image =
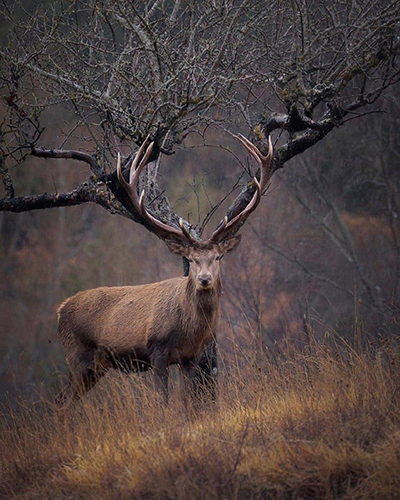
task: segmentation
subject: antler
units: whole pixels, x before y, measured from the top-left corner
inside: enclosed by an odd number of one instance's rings
[[[221,241],[230,229],[231,231],[234,226],[238,225],[248,217],[256,208],[260,202],[262,193],[265,189],[271,173],[271,164],[273,156],[273,149],[271,137],[268,138],[269,150],[267,156],[264,156],[257,147],[242,135],[238,134],[236,137],[247,150],[250,153],[260,166],[260,183],[254,176],[253,180],[256,186],[256,190],[252,198],[246,207],[242,211],[229,221],[227,216],[225,216],[221,224],[212,234],[209,240],[211,242],[217,243]]]
[[[193,238],[184,225],[181,217],[179,220],[180,230],[168,225],[157,219],[148,212],[144,205],[145,192],[143,190],[139,198],[138,194],[137,185],[140,174],[145,166],[151,154],[154,145],[154,141],[149,144],[140,163],[138,163],[148,142],[149,137],[148,135],[139,149],[132,163],[130,171],[130,179],[129,183],[125,181],[122,173],[120,152],[118,153],[117,164],[117,176],[120,183],[126,191],[137,213],[141,216],[159,233],[166,237],[173,236],[178,239],[187,243],[195,243],[197,240]]]
[[[149,138],[148,135],[136,154],[131,166],[129,183],[125,181],[122,172],[120,155],[118,152],[117,167],[117,176],[119,181],[126,191],[137,213],[144,219],[155,229],[155,232],[167,238],[172,236],[186,243],[193,244],[199,242],[189,232],[180,217],[179,222],[180,230],[164,223],[156,218],[148,212],[144,205],[145,194],[144,189],[139,198],[137,187],[139,177],[149,158],[153,149],[154,141],[147,146]],[[260,166],[260,182],[254,176],[254,180],[256,191],[247,206],[238,214],[229,221],[226,215],[222,223],[212,234],[206,243],[218,243],[237,225],[244,221],[257,207],[261,199],[262,193],[265,189],[271,173],[270,168],[273,156],[273,148],[270,136],[268,156],[264,156],[255,145],[240,134],[235,136],[254,158]],[[143,156],[146,145],[147,148]]]

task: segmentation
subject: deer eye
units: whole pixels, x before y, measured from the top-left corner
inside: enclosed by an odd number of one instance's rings
[[[215,260],[219,261],[220,260],[222,259],[223,255],[218,255]]]

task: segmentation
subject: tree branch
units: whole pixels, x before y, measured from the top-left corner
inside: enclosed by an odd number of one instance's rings
[[[128,211],[125,210],[123,206],[118,204],[115,199],[112,199],[102,186],[92,181],[86,181],[73,191],[62,193],[55,193],[51,194],[45,193],[39,195],[35,195],[7,198],[0,199],[0,211],[7,211],[16,213],[34,210],[61,207],[74,206],[89,202],[98,204],[113,214],[119,214],[129,218],[132,218]]]
[[[38,195],[27,196],[8,198],[0,199],[0,211],[22,212],[39,209],[43,209],[79,205],[89,201],[83,192],[79,189],[76,189],[70,192],[57,194],[50,194],[46,193]]]
[[[47,149],[39,147],[33,147],[31,154],[34,156],[44,158],[67,159],[72,159],[84,162],[89,164],[92,172],[97,176],[102,176],[102,171],[95,157],[88,153],[81,151],[73,150]]]

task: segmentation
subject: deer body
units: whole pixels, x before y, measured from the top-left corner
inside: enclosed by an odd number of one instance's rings
[[[58,313],[58,327],[67,362],[71,373],[69,383],[57,400],[59,404],[78,398],[86,392],[111,368],[128,371],[144,371],[150,368],[155,370],[156,385],[167,397],[168,385],[168,366],[179,363],[189,378],[205,346],[215,337],[219,319],[221,284],[219,261],[223,254],[233,250],[241,240],[238,236],[220,244],[199,244],[186,247],[176,243],[170,243],[172,251],[185,255],[191,262],[189,276],[174,278],[146,285],[98,288],[81,292],[66,300],[60,307]]]
[[[77,361],[88,350],[94,349],[106,353],[110,356],[108,363],[118,362],[118,358],[132,357],[132,370],[136,361],[150,363],[154,351],[164,351],[169,365],[188,360],[196,360],[206,344],[210,342],[215,332],[219,316],[219,290],[196,291],[189,277],[179,277],[147,285],[116,287],[104,287],[81,292],[65,301],[58,310],[60,336],[66,352],[68,364],[74,369]],[[73,345],[75,353],[70,349]]]
[[[261,164],[261,178],[260,183],[255,179],[256,191],[247,207],[229,221],[226,217],[207,242],[193,238],[180,219],[180,231],[158,220],[145,209],[143,203],[143,192],[139,199],[136,187],[139,175],[146,163],[152,150],[151,143],[137,167],[147,141],[142,145],[132,164],[129,184],[123,177],[119,157],[117,167],[118,179],[127,192],[135,209],[165,242],[170,251],[186,258],[189,263],[189,275],[146,285],[98,288],[81,292],[66,300],[58,309],[58,327],[70,372],[68,385],[57,398],[57,403],[62,404],[81,397],[112,367],[125,371],[142,371],[153,368],[156,385],[167,398],[168,392],[168,366],[178,363],[190,378],[204,348],[215,336],[219,319],[221,287],[220,258],[235,249],[240,241],[240,236],[228,237],[229,231],[233,231],[257,206],[267,179],[272,155],[271,141],[268,157],[263,157],[254,145],[240,135],[239,140]]]

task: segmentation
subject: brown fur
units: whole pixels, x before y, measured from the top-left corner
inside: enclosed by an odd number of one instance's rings
[[[71,372],[69,383],[56,400],[59,404],[78,398],[91,388],[110,368],[118,368],[127,371],[143,371],[150,367],[155,370],[157,385],[167,397],[168,382],[167,367],[172,364],[180,364],[189,374],[197,362],[204,348],[215,336],[219,320],[221,285],[219,261],[223,254],[235,249],[240,239],[235,237],[219,245],[193,245],[189,247],[174,243],[169,245],[171,251],[185,256],[190,262],[189,277],[179,277],[141,286],[103,287],[81,292],[66,300],[58,309],[58,327],[67,362]]]

